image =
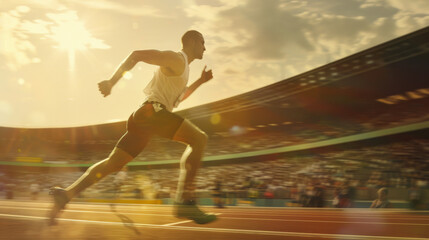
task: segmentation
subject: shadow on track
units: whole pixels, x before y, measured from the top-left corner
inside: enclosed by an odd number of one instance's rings
[[[129,228],[134,231],[136,235],[141,235],[140,231],[135,227],[134,222],[133,220],[132,220],[128,217],[116,211],[116,207],[115,204],[110,204],[111,211],[114,212],[117,217],[121,219],[122,222],[125,227]]]

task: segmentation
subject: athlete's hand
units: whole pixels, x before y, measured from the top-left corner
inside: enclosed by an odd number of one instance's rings
[[[213,77],[212,70],[210,70],[206,71],[206,67],[208,66],[205,66],[203,70],[201,75],[200,80],[204,83],[212,79]]]
[[[108,80],[103,81],[98,83],[99,90],[104,97],[108,96],[109,95],[110,95],[112,87],[113,87],[112,83]]]

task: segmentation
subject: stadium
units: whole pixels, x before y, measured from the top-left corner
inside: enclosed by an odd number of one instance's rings
[[[179,111],[178,114],[189,119],[209,135],[209,140],[202,167],[197,176],[198,200],[200,205],[218,214],[221,219],[209,227],[201,228],[168,216],[165,223],[160,220],[162,214],[167,215],[177,183],[179,160],[185,146],[157,138],[134,160],[128,164],[127,180],[116,193],[111,183],[115,178],[114,173],[83,192],[62,215],[60,222],[69,229],[77,228],[81,231],[94,231],[94,239],[103,236],[103,228],[128,236],[120,239],[160,239],[154,235],[161,228],[165,239],[196,239],[195,236],[211,233],[215,239],[426,239],[429,235],[428,197],[429,193],[429,85],[427,64],[429,60],[429,26],[419,30],[268,86],[222,100]],[[43,211],[49,203],[48,189],[58,183],[68,186],[91,165],[106,157],[124,132],[126,121],[70,128],[0,128],[0,166],[2,197],[0,204],[2,222],[8,219],[10,223],[1,225],[0,232],[19,231],[18,225],[24,223],[34,232],[38,228],[37,221],[44,218]],[[390,210],[370,211],[370,207],[380,188],[389,188]],[[215,208],[213,192],[219,179],[222,185],[221,196],[222,208]],[[38,196],[32,196],[30,186],[36,182],[40,188]],[[29,233],[23,233],[7,239],[28,239]],[[51,234],[48,230],[42,230],[42,240]],[[65,233],[57,233],[57,239],[67,239]],[[67,236],[79,240],[78,232]],[[411,199],[411,192],[418,193],[418,199]],[[305,225],[307,220],[313,223],[308,231]],[[111,216],[104,216],[112,205]],[[258,223],[257,218],[268,218]],[[32,220],[24,220],[24,215]]]

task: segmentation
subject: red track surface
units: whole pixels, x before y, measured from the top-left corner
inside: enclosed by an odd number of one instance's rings
[[[70,204],[60,217],[58,226],[46,226],[46,217],[50,204],[45,202],[5,201],[0,200],[0,239],[17,240],[50,239],[83,239],[87,240],[98,239],[116,240],[135,239],[166,239],[170,240],[181,239],[223,240],[254,239],[260,240],[340,239],[420,239],[429,239],[429,213],[400,210],[346,209],[259,208],[248,208],[234,207],[222,209],[207,207],[206,210],[219,214],[219,220],[213,223],[205,225],[199,225],[173,217],[171,206],[148,205],[117,205],[113,207],[107,204]]]

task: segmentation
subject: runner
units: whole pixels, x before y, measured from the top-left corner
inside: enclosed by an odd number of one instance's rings
[[[110,95],[112,88],[122,77],[125,73],[133,68],[138,62],[142,62],[159,66],[152,79],[145,89],[146,99],[142,105],[136,111],[132,113],[127,122],[127,131],[118,142],[109,157],[91,166],[76,182],[64,189],[57,187],[52,188],[50,192],[54,199],[54,204],[49,216],[49,224],[55,224],[55,220],[59,213],[72,198],[107,175],[118,171],[137,156],[144,148],[150,139],[155,135],[186,144],[187,147],[180,161],[180,172],[174,208],[175,217],[190,219],[201,225],[216,220],[216,216],[202,211],[196,206],[194,180],[202,158],[207,141],[207,135],[188,120],[172,112],[173,108],[177,107],[179,103],[189,97],[201,84],[205,83],[213,78],[211,69],[207,71],[205,66],[202,72],[201,77],[187,88],[189,73],[189,64],[196,59],[202,59],[205,48],[205,43],[202,34],[194,30],[190,30],[182,36],[182,48],[181,52],[152,50],[138,50],[131,53],[118,68],[110,79],[99,83],[99,89],[104,97]]]

